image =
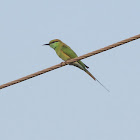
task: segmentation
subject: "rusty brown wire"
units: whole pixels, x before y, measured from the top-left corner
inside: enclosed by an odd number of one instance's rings
[[[12,85],[16,84],[29,79],[45,73],[61,67],[69,64],[76,61],[87,58],[88,57],[92,56],[97,54],[108,50],[124,44],[140,38],[140,34],[137,35],[129,38],[113,44],[108,46],[95,51],[89,53],[73,59],[69,60],[65,62],[63,62],[59,64],[53,66],[49,68],[47,68],[43,70],[37,72],[26,76],[13,81],[7,83],[2,85],[0,85],[0,89],[5,88]]]

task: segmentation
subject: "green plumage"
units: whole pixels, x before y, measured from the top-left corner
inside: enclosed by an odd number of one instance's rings
[[[68,59],[72,59],[78,57],[76,53],[67,45],[61,41],[57,39],[50,41],[50,47],[52,47],[60,58],[65,61],[70,60]],[[86,68],[87,67],[88,68],[83,62],[79,60],[79,61],[73,63],[71,64],[85,71],[87,71]]]
[[[78,57],[76,53],[67,45],[60,40],[59,39],[55,39],[53,40],[52,40],[48,43],[50,44],[45,44],[43,45],[48,45],[52,48],[54,49],[57,54],[62,60],[66,61],[70,59],[72,59]],[[84,71],[89,75],[95,80],[96,80],[105,88],[90,72],[85,68],[90,68],[84,64],[81,60],[78,61],[71,64],[69,64],[77,67]]]

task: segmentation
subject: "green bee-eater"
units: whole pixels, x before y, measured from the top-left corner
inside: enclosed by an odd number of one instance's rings
[[[48,43],[50,44],[45,44],[43,45],[48,45],[55,50],[55,51],[60,58],[65,61],[78,57],[76,53],[67,45],[60,40],[59,39],[56,39],[52,40]],[[106,90],[109,90],[105,88],[107,87],[104,87],[104,85],[102,85],[90,72],[86,69],[89,68],[88,66],[84,64],[80,59],[79,61],[72,63],[69,65],[73,65],[79,68],[84,71],[93,78],[93,79],[98,81]]]

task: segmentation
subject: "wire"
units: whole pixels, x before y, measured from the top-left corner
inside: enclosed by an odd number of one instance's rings
[[[140,34],[137,35],[129,38],[113,44],[108,46],[95,51],[89,53],[73,59],[69,60],[65,62],[60,62],[62,63],[53,66],[49,68],[47,68],[43,70],[37,72],[26,76],[13,81],[7,83],[2,85],[0,85],[0,89],[6,88],[7,87],[21,82],[32,78],[45,73],[53,70],[64,66],[69,64],[73,62],[75,62],[79,60],[84,59],[86,58],[97,54],[108,50],[124,44],[135,40],[140,38]]]

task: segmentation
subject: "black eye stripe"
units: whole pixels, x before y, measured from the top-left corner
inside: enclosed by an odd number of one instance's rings
[[[55,42],[51,42],[51,44],[57,42],[59,41],[53,41]]]

